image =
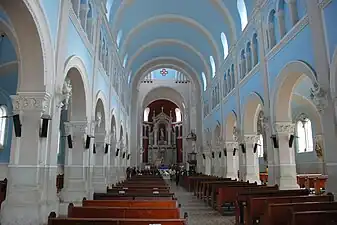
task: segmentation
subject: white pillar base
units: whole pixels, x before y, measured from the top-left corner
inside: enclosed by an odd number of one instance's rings
[[[36,204],[19,205],[11,204],[4,202],[2,204],[1,215],[1,225],[40,225],[44,223],[43,220],[43,216],[40,211],[42,209],[37,201]]]
[[[290,189],[298,189],[299,187],[299,185],[297,183],[296,165],[281,165],[280,168],[280,182],[279,189],[283,190]]]

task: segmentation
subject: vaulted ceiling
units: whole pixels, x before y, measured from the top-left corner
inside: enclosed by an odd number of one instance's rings
[[[224,60],[225,55],[221,33],[225,34],[228,46],[232,45],[242,32],[241,19],[241,15],[238,9],[238,2],[245,3],[246,17],[250,15],[256,0],[107,0],[107,15],[112,31],[115,36],[121,58],[127,57],[126,69],[134,73],[140,69],[144,64],[150,60],[161,57],[176,58],[182,60],[194,69],[198,74],[202,80],[201,73],[204,72],[207,77],[211,77],[212,69],[210,58],[212,56],[217,67]]]

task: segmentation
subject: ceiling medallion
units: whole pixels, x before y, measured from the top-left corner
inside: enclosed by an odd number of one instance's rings
[[[160,72],[162,76],[166,76],[168,73],[168,72],[164,67]]]

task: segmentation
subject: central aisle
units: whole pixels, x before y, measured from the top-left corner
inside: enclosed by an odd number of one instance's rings
[[[174,182],[167,181],[169,182],[171,188],[171,192],[174,192],[179,204],[181,204],[181,217],[183,217],[184,212],[187,212],[189,217],[188,220],[188,225],[231,225],[235,224],[235,216],[221,216],[217,211],[213,210],[200,200],[196,198],[193,194],[188,192],[183,188],[179,186],[177,187]]]

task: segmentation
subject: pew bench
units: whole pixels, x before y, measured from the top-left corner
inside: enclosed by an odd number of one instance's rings
[[[297,202],[295,203],[291,203],[273,204],[269,204],[265,210],[264,214],[262,216],[260,221],[261,225],[267,225],[271,224],[276,225],[281,225],[288,224],[291,217],[291,213],[296,212],[311,211],[315,210],[326,211],[337,210],[337,202],[303,202],[301,203]]]
[[[149,207],[170,208],[176,208],[177,206],[177,201],[173,200],[165,200],[167,201],[161,200],[130,200],[132,201],[126,200],[87,200],[83,199],[82,204],[83,207],[134,207],[139,207],[137,208],[144,207]]]
[[[147,200],[145,199],[152,200],[176,200],[174,196],[174,193],[160,193],[156,194],[150,193],[130,194],[108,193],[94,193],[93,199],[96,200],[123,200],[121,199],[128,200]]]
[[[337,223],[337,210],[334,210],[330,211],[314,211],[296,212],[292,212],[291,215],[291,219],[289,225],[333,225]]]
[[[145,219],[149,218],[154,219],[180,219],[180,212],[178,208],[147,208],[125,207],[75,207],[70,202],[68,209],[68,218],[124,218]]]
[[[251,190],[246,190],[242,192],[237,195],[237,199],[235,203],[235,211],[236,223],[239,224],[244,224],[246,216],[245,213],[245,208],[247,208],[247,204],[250,200],[250,198],[267,197],[271,197],[300,196],[309,195],[309,190],[305,189],[285,190],[274,190],[254,189],[249,189]]]
[[[265,197],[251,198],[247,203],[244,214],[246,216],[245,219],[246,223],[244,224],[250,225],[258,223],[260,223],[261,218],[265,211],[265,210],[269,204],[286,203],[291,203],[312,202],[331,202],[334,200],[333,195],[317,196],[310,196],[306,195],[308,196],[295,196],[273,197]]]

